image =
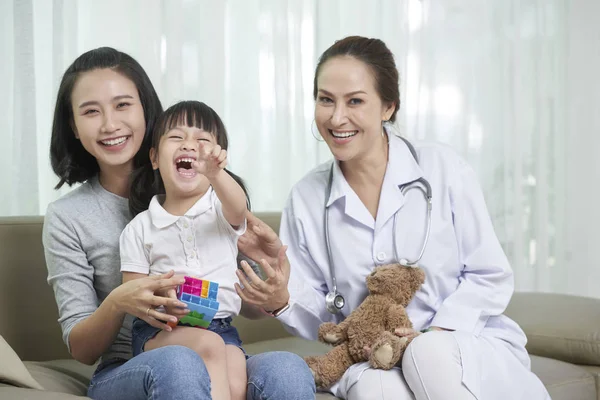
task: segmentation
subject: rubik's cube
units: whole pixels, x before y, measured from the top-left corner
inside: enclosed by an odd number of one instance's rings
[[[180,301],[186,304],[190,312],[185,316],[180,319],[179,324],[203,328],[207,328],[211,322],[219,308],[219,302],[217,301],[218,283],[185,276],[185,283],[177,288],[177,296]]]

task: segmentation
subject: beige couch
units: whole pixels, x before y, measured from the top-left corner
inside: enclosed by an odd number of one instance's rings
[[[46,271],[41,241],[42,217],[0,218],[0,399],[59,399],[84,398],[88,381],[95,367],[82,365],[71,359],[62,341],[57,318],[57,311],[52,292],[46,281]],[[532,355],[532,368],[545,384],[554,400],[600,400],[600,300],[559,295],[516,293],[506,313],[522,325],[529,338],[528,349]],[[275,319],[252,321],[237,317],[235,324],[239,329],[249,354],[270,350],[288,350],[303,355],[315,354],[327,350],[322,344],[290,337]],[[278,230],[279,214],[258,214],[261,218]],[[334,398],[328,395],[319,394],[318,399]]]

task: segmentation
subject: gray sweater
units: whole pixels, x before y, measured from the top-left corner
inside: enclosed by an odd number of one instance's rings
[[[54,291],[59,313],[59,320],[63,333],[63,339],[69,348],[69,337],[71,330],[76,324],[92,314],[111,291],[121,284],[119,241],[120,234],[131,218],[128,209],[128,200],[106,191],[100,184],[97,178],[93,178],[76,189],[50,204],[46,213],[43,231],[43,241],[48,272],[48,281]],[[105,360],[116,357],[127,359],[131,358],[131,326],[132,318],[128,314],[115,341],[101,357]]]

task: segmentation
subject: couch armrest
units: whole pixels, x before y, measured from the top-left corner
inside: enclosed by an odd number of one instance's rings
[[[528,338],[527,349],[530,354],[557,359],[567,362],[586,365],[600,365],[600,299],[549,293],[534,293],[520,292],[515,293],[506,311],[506,315],[518,323],[525,332]]]

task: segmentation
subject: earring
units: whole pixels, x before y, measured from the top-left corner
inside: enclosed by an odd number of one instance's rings
[[[385,135],[385,127],[388,126],[389,126],[389,119],[387,120],[382,120],[382,127],[381,134],[383,138]]]
[[[320,142],[323,142],[324,140],[321,136],[320,138],[320,134],[315,135],[314,131],[313,126],[314,125],[316,129],[316,122],[313,118],[313,120],[311,124],[311,133],[316,140]],[[317,131],[318,133],[318,128]]]

